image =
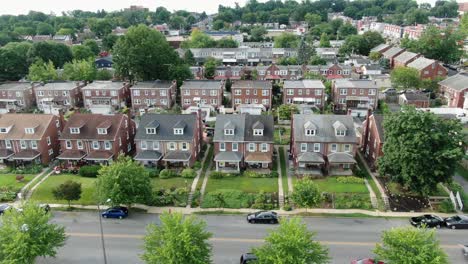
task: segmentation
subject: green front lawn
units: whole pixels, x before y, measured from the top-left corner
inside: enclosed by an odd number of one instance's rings
[[[20,189],[32,180],[36,175],[34,174],[0,174],[0,186],[3,187],[11,187],[15,189]],[[21,175],[25,177],[24,178],[23,181],[19,182],[15,179],[17,175]]]
[[[278,127],[279,128],[275,128],[274,135],[274,144],[288,145],[290,142],[290,138],[291,130],[290,128]]]
[[[95,184],[96,178],[90,178],[82,177],[77,175],[67,174],[54,175],[47,177],[49,178],[39,185],[39,186],[34,192],[32,196],[32,200],[44,203],[55,203],[66,204],[68,201],[60,200],[56,200],[52,194],[52,190],[61,184],[68,180],[82,183],[82,190],[81,199],[76,201],[72,201],[72,204],[89,205],[96,204],[96,199],[95,192],[96,188]]]
[[[337,177],[327,177],[323,179],[316,179],[312,180],[319,186],[320,191],[324,192],[333,193],[368,193],[368,190],[365,184],[363,183],[358,184],[354,183],[341,183],[337,182]]]
[[[209,179],[206,188],[206,193],[222,189],[230,189],[239,190],[248,193],[257,193],[261,191],[268,192],[278,192],[278,178],[250,178],[243,176],[233,176],[231,177],[227,177],[220,179]]]
[[[186,187],[190,188],[193,181],[193,179],[189,179],[180,177],[174,177],[176,178],[162,179],[158,178],[154,178],[152,179],[152,183],[153,189],[164,189],[177,188]]]

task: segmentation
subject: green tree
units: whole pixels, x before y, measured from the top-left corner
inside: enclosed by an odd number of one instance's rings
[[[309,63],[309,64],[314,65],[326,65],[326,60],[317,55],[313,55],[310,60]]]
[[[107,34],[102,40],[102,46],[103,50],[107,51],[111,51],[113,48],[119,37],[117,35],[111,34]]]
[[[307,64],[309,61],[312,55],[315,55],[315,49],[307,44],[305,40],[305,38],[301,38],[301,40],[298,49],[297,61],[299,65]]]
[[[28,71],[27,65],[23,59],[23,57],[19,54],[10,49],[4,48],[0,48],[0,82],[7,81],[16,81],[20,79],[26,75]]]
[[[352,54],[361,54],[361,50],[363,49],[363,38],[359,35],[351,35],[346,38],[345,42],[339,50],[341,54],[351,55]]]
[[[322,18],[319,14],[311,13],[307,13],[304,18],[306,23],[308,23],[308,27],[311,28],[321,23],[322,19]]]
[[[212,48],[216,46],[216,41],[208,35],[206,33],[202,32],[199,30],[193,30],[191,34],[190,40],[185,41],[182,43],[182,47],[185,48]]]
[[[231,38],[222,38],[216,42],[216,47],[219,48],[236,48],[238,47],[238,43],[234,40]]]
[[[55,33],[58,35],[74,35],[75,31],[74,29],[70,28],[61,28]]]
[[[213,30],[219,30],[223,29],[225,25],[224,22],[225,21],[219,20],[215,20],[213,23]]]
[[[189,65],[195,65],[196,63],[196,61],[193,54],[190,49],[187,49],[184,54],[184,62]]]
[[[369,57],[370,59],[374,61],[378,61],[382,56],[382,54],[378,52],[370,52]]]
[[[85,81],[89,82],[96,79],[97,71],[94,61],[91,57],[86,60],[74,60],[71,62],[64,65],[63,75],[66,79],[76,81]]]
[[[283,120],[291,120],[291,115],[294,114],[298,114],[299,112],[299,110],[297,106],[293,104],[283,104],[278,107],[278,114],[280,119]]]
[[[379,45],[380,44],[385,43],[385,40],[379,32],[373,31],[366,31],[365,33],[361,35],[362,37],[362,45],[359,50],[360,54],[364,55],[368,55],[371,49]]]
[[[326,33],[322,33],[320,39],[319,47],[324,48],[332,47],[331,46],[329,37]]]
[[[449,263],[447,255],[441,247],[434,230],[424,228],[398,227],[383,232],[382,239],[382,244],[377,244],[374,250],[375,254],[377,254],[379,260],[383,260],[386,263],[405,263],[424,264],[428,263],[433,264],[447,264]]]
[[[164,263],[179,264],[184,264],[188,263],[199,264],[211,263],[211,246],[208,240],[213,235],[206,231],[206,223],[197,219],[193,216],[184,217],[181,213],[166,213],[160,215],[161,225],[150,224],[147,228],[147,233],[144,239],[144,252],[141,258],[145,263],[152,264]]]
[[[60,43],[56,43],[51,41],[45,41],[41,42],[37,42],[32,45],[28,52],[28,57],[30,62],[33,62],[38,59],[42,59],[44,61],[51,61],[56,67],[60,68],[67,62],[71,61],[73,57],[72,51],[71,51],[70,47]]]
[[[125,204],[129,206],[134,203],[146,203],[151,197],[151,180],[147,171],[141,164],[133,160],[129,157],[118,157],[118,160],[110,165],[102,167],[99,172],[97,183],[98,196],[102,202],[110,199],[113,205]]]
[[[174,50],[169,45],[162,34],[143,25],[130,27],[126,35],[120,37],[114,46],[113,55],[113,60],[117,74],[125,78],[141,80],[170,79],[169,65],[178,64],[180,59]]]
[[[69,180],[54,188],[52,191],[53,194],[55,199],[60,200],[64,200],[68,201],[68,205],[70,209],[71,206],[71,201],[75,200],[75,201],[80,199],[81,197],[82,190],[81,185],[81,183],[76,182]]]
[[[423,33],[420,38],[415,44],[415,51],[422,54],[426,57],[432,59],[442,61],[446,63],[452,63],[457,62],[463,57],[464,53],[462,45],[464,36],[460,30],[455,30],[452,28],[448,28],[444,30],[440,30],[434,26],[429,26]]]
[[[357,34],[357,30],[352,24],[348,22],[340,26],[337,32],[337,34],[340,39],[344,39],[348,36],[352,35],[356,35]]]
[[[460,28],[462,32],[462,33],[466,38],[468,35],[468,13],[466,13],[466,15],[465,13],[461,19],[460,24]]]
[[[262,41],[264,40],[264,36],[267,34],[267,30],[262,26],[254,26],[250,31],[250,35],[251,41]]]
[[[257,256],[259,264],[275,264],[296,263],[319,264],[324,264],[329,262],[328,249],[317,241],[314,240],[315,236],[315,233],[309,231],[300,218],[294,218],[281,220],[278,229],[271,231],[265,239],[265,243],[261,246],[253,249],[253,253]]]
[[[208,57],[205,62],[204,64],[205,72],[204,71],[205,78],[209,79],[213,79],[215,75],[216,67],[220,64],[219,61],[214,58],[210,57]]]
[[[39,22],[36,27],[36,34],[41,35],[51,35],[55,33],[54,29],[50,24],[43,22]]]
[[[92,51],[94,55],[98,55],[100,51],[100,49],[96,41],[91,39],[88,39],[83,42],[83,45],[87,47]]]
[[[417,89],[420,87],[421,81],[419,73],[417,69],[406,67],[396,67],[391,73],[391,80],[393,85],[401,89]]]
[[[94,57],[93,51],[88,47],[83,45],[76,45],[72,47],[72,50],[73,58],[77,60],[82,60],[91,58],[95,58]]]
[[[420,24],[426,24],[429,22],[428,15],[429,17],[429,12],[418,8],[414,8],[412,9],[407,11],[404,15],[405,20],[405,24],[409,25]]]
[[[88,25],[89,25],[91,30],[95,33],[97,37],[101,38],[111,33],[113,28],[113,26],[110,20],[111,19],[103,18],[93,18],[88,21]]]
[[[49,60],[46,64],[45,62],[41,60],[37,60],[36,62],[32,64],[29,68],[28,80],[33,81],[39,81],[46,82],[55,80],[59,80],[58,75],[53,63]]]
[[[178,86],[182,85],[183,81],[184,81],[188,79],[192,79],[193,77],[193,75],[188,65],[186,64],[180,64],[176,65],[171,65],[170,70],[170,79],[173,80],[177,80],[177,83],[180,85]]]
[[[292,33],[286,32],[274,38],[274,47],[277,48],[297,48],[299,43],[299,39],[297,35],[296,35]]]
[[[58,249],[64,245],[66,238],[64,227],[55,224],[49,223],[52,217],[50,213],[44,213],[44,209],[32,203],[28,203],[23,206],[23,210],[20,212],[16,210],[10,210],[4,213],[2,217],[2,224],[0,227],[0,259],[1,263],[34,263],[37,257],[56,257]]]
[[[386,116],[383,124],[385,133],[385,142],[383,148],[385,155],[378,160],[378,167],[380,175],[388,177],[393,182],[399,183],[404,189],[413,191],[423,195],[427,195],[437,189],[437,184],[441,182],[449,182],[454,172],[455,167],[462,157],[464,152],[462,148],[463,136],[461,132],[462,127],[458,120],[446,120],[424,111],[418,111],[411,107],[407,107],[401,112],[391,114]]]
[[[101,69],[97,71],[96,76],[96,80],[111,80],[113,77],[112,73],[109,70],[105,69]]]
[[[313,207],[317,205],[321,202],[321,194],[319,189],[316,183],[315,183],[307,177],[303,179],[298,181],[294,185],[294,191],[291,197],[294,202],[297,206],[308,208]]]

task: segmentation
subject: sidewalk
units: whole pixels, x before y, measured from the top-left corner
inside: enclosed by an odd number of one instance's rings
[[[272,210],[283,216],[291,216],[301,214],[328,214],[332,215],[335,214],[341,216],[348,214],[350,215],[357,214],[361,214],[376,217],[407,217],[420,216],[424,212],[383,212],[376,210],[374,211],[358,209],[325,209],[318,208],[314,209],[296,209],[291,211],[277,210]],[[132,207],[144,210],[151,214],[160,214],[164,212],[179,212],[184,214],[207,213],[234,213],[245,214],[260,211],[257,209],[252,209],[246,208],[240,209],[218,208],[197,208],[175,207],[154,207],[136,204]],[[87,206],[73,205],[73,208],[91,210],[97,210],[97,206],[91,205]],[[50,204],[50,208],[65,208],[69,206],[66,204]],[[438,213],[439,216],[444,217],[448,217],[453,215]],[[107,206],[100,206],[102,211],[108,208]]]

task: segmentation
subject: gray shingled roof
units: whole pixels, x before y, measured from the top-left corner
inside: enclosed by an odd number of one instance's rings
[[[181,89],[222,89],[222,81],[208,80],[186,80],[188,81],[184,81],[184,82],[180,88]]]
[[[0,90],[25,90],[30,89],[32,88],[32,84],[28,82],[12,82],[10,83],[5,83],[0,85]]]
[[[178,140],[191,141],[195,137],[194,133],[196,133],[195,129],[196,125],[196,114],[182,115],[160,114],[148,113],[142,116],[137,131],[135,138],[137,140],[143,140],[180,141]],[[175,135],[174,130],[176,123],[184,122],[186,124],[183,135]],[[157,129],[156,134],[146,134],[146,127],[155,127],[155,121],[160,124]]]
[[[389,49],[383,53],[383,56],[386,57],[393,57],[398,54],[402,51],[404,50],[398,47],[393,47]]]
[[[81,89],[86,90],[97,89],[101,90],[106,89],[110,90],[114,90],[119,89],[125,86],[125,84],[124,82],[104,81],[94,81]]]
[[[303,152],[305,153],[300,153],[298,156],[298,161],[301,162],[320,163],[325,163],[325,162],[321,154],[313,152]]]
[[[216,142],[221,142],[225,141],[232,142],[247,142],[251,141],[262,142],[273,142],[274,128],[274,124],[273,117],[269,115],[259,115],[240,114],[236,115],[217,115],[215,127],[215,131],[213,141]],[[263,126],[264,128],[263,136],[257,136],[253,135],[254,124],[256,126]],[[228,124],[228,128],[232,128],[234,125],[234,135],[225,135],[224,133],[225,125]]]
[[[235,152],[227,151],[225,152],[220,152],[215,156],[214,161],[218,161],[233,162],[238,162],[242,160],[242,153],[238,152]]]
[[[337,153],[332,153],[327,156],[330,163],[356,163],[356,161],[352,155],[348,153],[336,152]]]
[[[135,83],[131,89],[167,89],[171,88],[174,83],[169,81],[165,81],[157,80],[156,81],[152,81],[140,82]]]
[[[407,100],[408,101],[428,101],[429,99],[429,98],[426,94],[422,93],[405,93],[404,96]]]
[[[357,80],[349,79],[337,79],[334,81],[336,88],[366,88],[377,89],[378,87],[374,81],[372,80],[361,79]]]
[[[435,60],[424,58],[426,57],[420,57],[415,60],[407,65],[407,67],[416,68],[414,69],[421,70],[427,67],[436,62]]]
[[[390,46],[386,44],[379,44],[379,45],[371,49],[371,52],[377,52],[382,50]]]
[[[394,60],[402,63],[406,63],[410,61],[412,59],[418,56],[418,54],[412,52],[406,51],[395,57],[395,59]]]
[[[162,156],[162,155],[160,152],[152,150],[146,150],[138,153],[134,158],[136,160],[143,160],[141,161],[149,160],[153,161],[156,160],[160,160]]]
[[[231,88],[234,89],[245,88],[249,88],[268,89],[272,89],[272,83],[269,81],[260,81],[244,80],[234,81]]]
[[[347,115],[321,115],[299,114],[295,114],[293,119],[294,129],[294,137],[297,142],[318,142],[329,143],[333,142],[348,143],[357,143],[356,134],[354,128],[354,122],[352,117]],[[313,123],[317,126],[316,136],[306,136],[305,133],[304,124],[309,121]],[[344,125],[347,129],[345,136],[335,136],[335,130],[333,126],[337,120]]]
[[[439,82],[439,85],[445,86],[450,88],[453,89],[461,91],[461,90],[468,89],[468,72],[463,72],[465,73],[459,73],[444,80]]]
[[[163,160],[166,161],[187,161],[190,159],[191,155],[191,153],[190,152],[182,151],[168,151],[164,157]]]
[[[325,89],[325,87],[321,80],[298,80],[294,81],[286,80],[284,82],[284,89],[292,89],[299,88],[297,89],[310,88],[316,88]]]
[[[72,90],[84,84],[81,82],[69,81],[65,81],[67,82],[55,82],[47,83],[43,85],[36,87],[36,89],[43,90]]]

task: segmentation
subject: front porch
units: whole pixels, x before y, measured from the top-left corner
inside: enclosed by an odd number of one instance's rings
[[[357,162],[356,161],[353,156],[349,153],[333,153],[328,155],[328,160],[329,164],[328,173],[330,175],[338,175],[349,176],[353,175],[352,169]]]
[[[243,156],[240,152],[220,152],[215,156],[214,160],[216,164],[216,171],[229,172],[235,172],[239,173],[241,164],[240,164],[242,160]]]
[[[253,152],[255,153],[249,153],[245,158],[245,168],[248,169],[254,170],[261,169],[270,169],[272,165],[272,158],[270,154],[268,153],[257,153]]]
[[[11,158],[15,163],[16,166],[20,165],[31,164],[37,164],[41,163],[41,161],[40,157],[41,153],[36,150],[30,149],[26,149],[28,150],[23,150],[12,155]]]
[[[143,165],[149,167],[157,167],[162,157],[162,155],[161,153],[157,151],[146,150],[138,153],[137,154],[134,158],[137,162],[138,161]]]
[[[322,154],[314,152],[305,152],[299,154],[296,161],[297,163],[297,168],[296,173],[300,175],[304,175],[321,176],[323,175],[325,161],[322,156]]]
[[[162,160],[165,162],[165,167],[169,169],[173,168],[177,168],[188,167],[192,165],[191,162],[191,153],[183,151],[170,151],[166,153]]]
[[[112,163],[112,159],[114,155],[112,152],[108,151],[93,151],[86,156],[85,159],[90,164],[108,164]]]

